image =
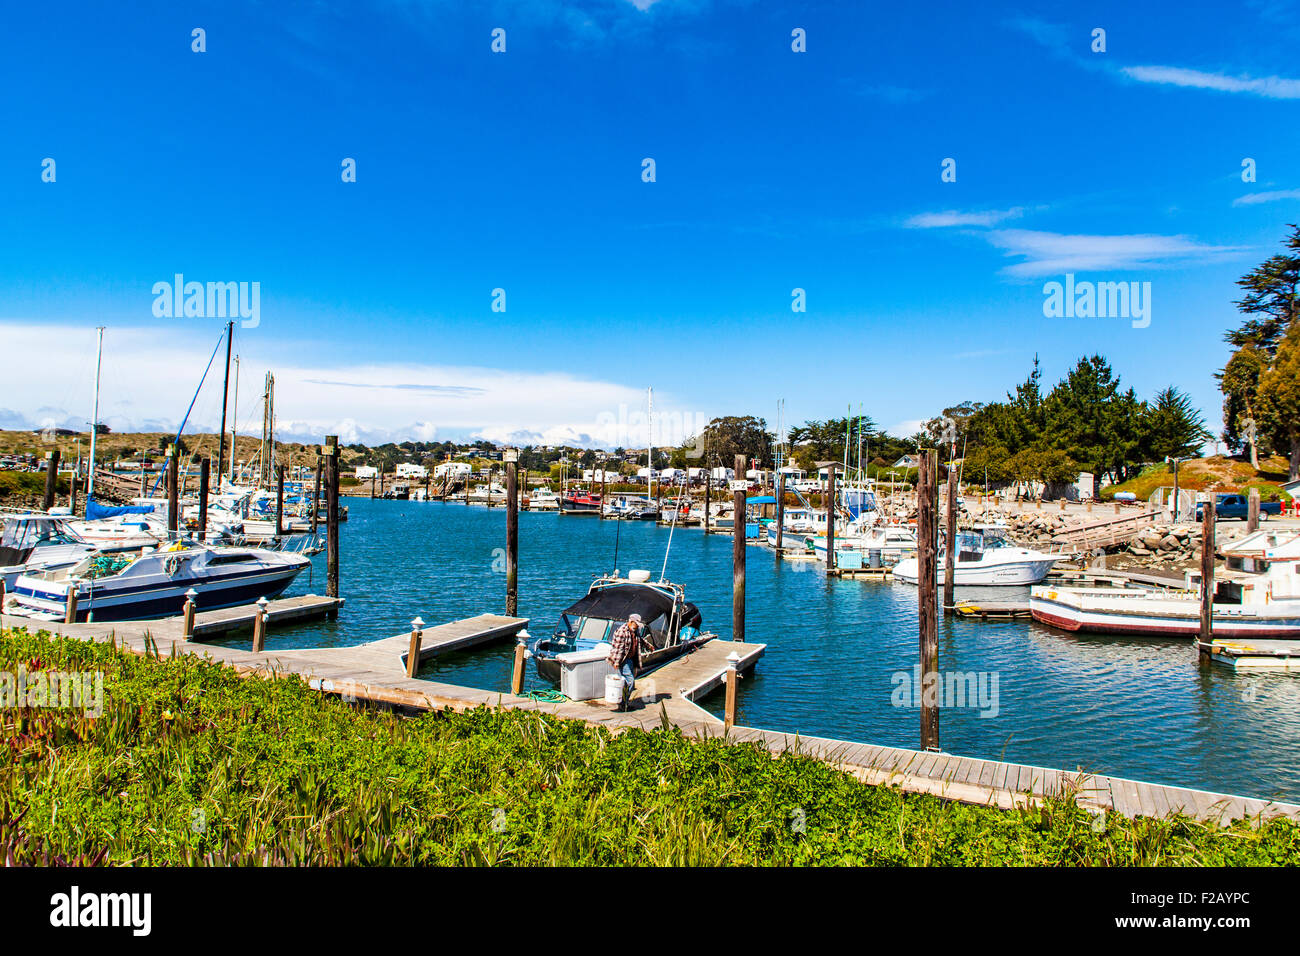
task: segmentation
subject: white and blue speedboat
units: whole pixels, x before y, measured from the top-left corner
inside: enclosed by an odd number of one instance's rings
[[[71,567],[25,574],[15,580],[9,612],[40,620],[64,620],[70,590],[77,589],[77,620],[109,621],[153,619],[182,613],[188,590],[195,590],[198,610],[209,610],[254,602],[261,597],[274,598],[284,591],[311,561],[296,553],[246,548],[216,548],[179,542],[156,550],[90,555]]]

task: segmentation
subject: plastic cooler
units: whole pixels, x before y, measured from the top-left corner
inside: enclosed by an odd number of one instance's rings
[[[569,652],[557,655],[561,670],[560,691],[571,700],[587,700],[605,697],[605,677],[619,672],[606,661],[610,648],[608,644],[602,644],[590,650]]]

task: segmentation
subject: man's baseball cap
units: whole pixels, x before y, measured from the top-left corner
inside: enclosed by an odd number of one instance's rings
[[[637,613],[634,613],[629,616],[629,622],[642,623],[641,615]]]

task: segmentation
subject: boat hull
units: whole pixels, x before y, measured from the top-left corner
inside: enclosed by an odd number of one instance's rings
[[[1200,630],[1200,602],[1193,598],[1178,599],[1151,595],[1146,592],[1129,593],[1114,597],[1088,592],[1075,593],[1035,588],[1030,597],[1030,612],[1034,620],[1055,628],[1072,632],[1161,637],[1197,637]],[[1269,613],[1269,607],[1229,606],[1217,605],[1213,617],[1214,638],[1300,639],[1300,609],[1277,608],[1276,613]]]
[[[965,568],[957,567],[954,572],[954,586],[1027,586],[1037,584],[1043,580],[1056,562],[1055,558],[1045,559],[1033,559],[979,567]],[[913,585],[917,583],[917,563],[915,559],[907,559],[897,566],[894,573],[897,580]],[[946,582],[945,568],[941,563],[937,570],[936,580],[940,585]]]

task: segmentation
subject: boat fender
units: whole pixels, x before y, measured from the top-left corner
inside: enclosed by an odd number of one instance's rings
[[[164,571],[170,578],[179,571],[182,559],[180,555],[169,555],[164,562]]]

